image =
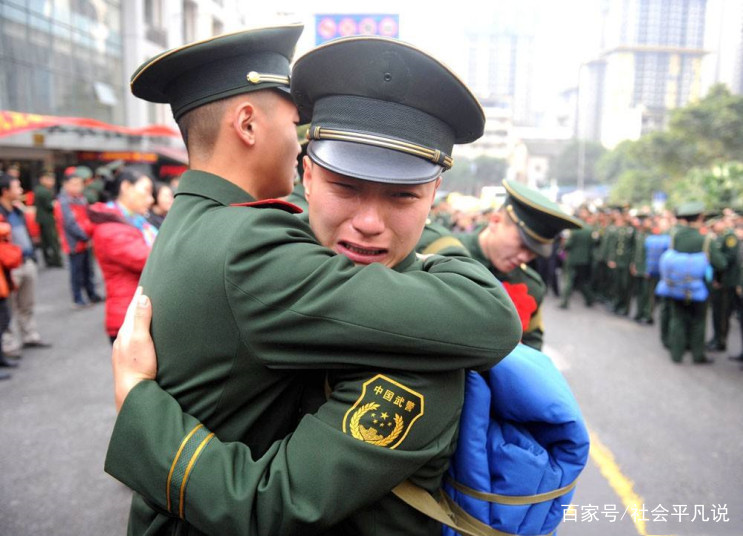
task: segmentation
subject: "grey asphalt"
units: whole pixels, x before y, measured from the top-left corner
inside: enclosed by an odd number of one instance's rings
[[[727,358],[741,353],[741,334],[735,318],[728,341],[728,351],[708,354],[716,360],[712,365],[694,365],[688,352],[681,364],[674,364],[660,342],[658,325],[650,326],[639,325],[628,318],[614,315],[601,305],[585,308],[579,295],[573,296],[569,310],[557,308],[558,300],[551,295],[546,298],[543,309],[546,328],[546,351],[563,371],[579,402],[589,427],[599,442],[607,448],[615,466],[608,477],[616,477],[618,473],[647,510],[645,525],[639,527],[632,523],[629,513],[622,521],[610,522],[607,513],[616,509],[620,516],[626,509],[620,494],[599,471],[607,469],[592,458],[582,477],[573,500],[577,505],[578,521],[564,521],[560,535],[616,535],[739,536],[743,531],[743,373],[740,364]],[[595,507],[596,519],[590,516],[591,507]]]
[[[0,446],[0,536],[61,535],[107,535],[124,534],[130,493],[121,485],[103,472],[106,445],[115,419],[110,362],[110,344],[103,326],[104,305],[100,304],[83,310],[73,310],[67,269],[40,269],[37,297],[37,321],[43,338],[54,345],[50,349],[25,349],[19,367],[12,370],[13,378],[0,382]]]
[[[709,366],[693,366],[688,355],[682,365],[673,365],[659,342],[657,326],[640,326],[626,318],[614,316],[598,305],[588,310],[575,295],[570,310],[559,310],[554,296],[545,299],[546,350],[565,374],[582,408],[590,429],[611,454],[620,474],[650,511],[659,506],[670,511],[663,523],[648,512],[649,521],[638,528],[627,515],[610,523],[613,509],[621,516],[626,509],[619,491],[610,484],[606,469],[592,459],[582,476],[573,500],[575,517],[562,523],[559,536],[644,536],[655,535],[698,536],[737,536],[743,533],[743,372],[738,364],[727,360],[727,354],[741,352],[741,337],[736,325],[731,332],[729,353],[711,354],[718,360]],[[67,271],[41,269],[37,311],[40,332],[54,347],[27,350],[10,380],[0,381],[0,536],[71,535],[124,535],[130,492],[102,472],[105,449],[115,417],[110,366],[110,345],[103,328],[103,304],[82,310],[72,309]],[[703,506],[708,521],[672,518],[674,507],[686,506],[691,515],[695,505]],[[727,521],[712,520],[713,509],[725,504]]]

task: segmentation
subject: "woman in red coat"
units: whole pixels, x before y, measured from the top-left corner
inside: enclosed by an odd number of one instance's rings
[[[90,222],[94,224],[93,239],[95,254],[102,272],[106,288],[106,310],[105,327],[112,343],[115,339],[124,318],[127,307],[136,290],[140,276],[158,230],[147,222],[145,215],[153,202],[153,182],[148,176],[131,169],[126,169],[118,175],[114,189],[115,200],[107,203],[97,203],[89,207]]]

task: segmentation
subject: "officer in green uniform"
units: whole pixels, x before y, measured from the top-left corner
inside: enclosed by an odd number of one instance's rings
[[[578,229],[582,227],[581,221],[567,214],[554,203],[541,194],[516,181],[503,180],[507,196],[501,208],[492,213],[486,225],[470,233],[452,235],[445,232],[427,227],[416,250],[424,254],[437,253],[444,254],[463,249],[489,269],[504,285],[519,313],[523,330],[522,342],[541,351],[544,330],[540,308],[547,288],[538,273],[526,265],[538,255],[550,256],[555,239],[565,229]]]
[[[712,224],[712,229],[716,234],[717,245],[726,260],[726,265],[724,269],[715,271],[713,286],[710,295],[710,302],[712,313],[713,337],[707,344],[707,349],[713,351],[725,351],[727,347],[727,340],[733,303],[735,299],[735,291],[737,284],[739,264],[738,257],[738,240],[733,228],[732,222],[727,217],[721,217]]]
[[[453,446],[463,394],[463,367],[488,368],[510,352],[520,337],[518,318],[510,300],[493,276],[473,259],[435,256],[419,261],[413,253],[442,172],[450,166],[452,144],[470,142],[482,134],[485,116],[476,100],[462,83],[433,58],[395,40],[357,37],[328,44],[298,59],[293,69],[292,93],[302,113],[312,117],[304,177],[314,233],[327,249],[315,244],[311,229],[285,209],[293,208],[282,201],[254,199],[289,194],[297,149],[293,117],[283,126],[263,122],[259,105],[264,98],[275,107],[291,103],[274,88],[286,85],[289,59],[300,28],[285,27],[229,35],[167,53],[144,65],[133,77],[134,94],[170,102],[182,130],[186,123],[191,170],[183,175],[173,207],[161,229],[141,281],[154,310],[152,334],[159,358],[157,382],[139,382],[125,398],[109,447],[105,470],[137,491],[130,518],[131,533],[314,534],[344,520],[337,533],[428,534],[439,527],[388,493],[406,477],[430,491],[437,489]],[[316,414],[305,416],[297,426],[300,389],[307,368],[341,368],[327,376],[332,395]],[[184,104],[197,112],[214,104],[227,106],[218,141],[202,160]],[[228,178],[253,176],[253,168],[233,169],[253,156],[269,181],[240,188]],[[296,149],[267,167],[262,160],[273,144],[290,138]],[[232,136],[240,153],[222,165],[222,145]],[[240,74],[228,81],[214,75],[214,69]],[[238,96],[222,104],[225,89]]]
[[[583,228],[568,231],[564,246],[566,252],[565,269],[565,283],[560,308],[567,309],[573,288],[577,287],[581,292],[584,298],[585,305],[589,307],[593,305],[594,295],[591,286],[591,267],[595,242],[594,236],[595,232],[595,216],[586,208],[580,208],[579,217],[585,224]]]
[[[35,219],[40,228],[42,253],[47,267],[62,267],[63,265],[60,250],[60,245],[54,216],[53,205],[55,198],[54,186],[55,182],[54,172],[48,170],[42,172],[39,178],[39,183],[34,190],[34,205],[36,209]]]
[[[668,299],[667,302],[670,308],[670,314],[668,340],[672,361],[679,364],[687,347],[691,350],[693,362],[697,364],[708,364],[714,361],[704,355],[707,301],[699,301]],[[679,206],[677,212],[678,223],[672,234],[671,249],[684,253],[695,253],[705,251],[713,269],[723,269],[726,262],[711,235],[703,236],[699,230],[703,221],[704,204],[700,202],[689,202]]]

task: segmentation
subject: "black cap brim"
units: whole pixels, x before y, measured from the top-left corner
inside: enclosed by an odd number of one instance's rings
[[[525,230],[520,227],[518,227],[521,237],[523,241],[529,249],[537,255],[543,257],[548,257],[551,255],[553,247],[553,243],[547,243],[541,242],[535,239],[528,234]]]
[[[411,155],[380,147],[349,142],[330,140],[312,140],[307,149],[309,157],[319,165],[334,172],[347,176],[377,182],[396,184],[424,184],[434,180],[441,175],[443,168],[433,163]]]

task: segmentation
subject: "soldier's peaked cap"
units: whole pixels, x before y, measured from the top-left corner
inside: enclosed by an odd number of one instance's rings
[[[301,23],[252,29],[219,35],[209,39],[188,44],[162,53],[147,61],[136,70],[131,79],[131,90],[134,95],[147,101],[170,104],[176,120],[190,110],[213,101],[261,89],[278,88],[288,93],[291,61],[297,41],[303,29]]]
[[[699,201],[691,201],[679,205],[676,211],[676,216],[682,218],[694,219],[704,212],[705,206],[703,202]]]
[[[578,219],[566,213],[556,204],[540,193],[519,182],[503,180],[503,185],[508,193],[503,208],[518,227],[522,238],[529,249],[541,256],[550,256],[555,238],[562,230],[579,228],[583,227],[583,223]]]
[[[452,165],[452,149],[454,144],[474,141],[482,135],[485,122],[484,112],[474,95],[447,67],[429,55],[411,45],[392,39],[365,36],[339,39],[318,47],[296,60],[292,73],[291,92],[303,120],[310,120],[308,156],[321,166],[344,175],[377,182],[408,184],[418,184],[432,181]]]

